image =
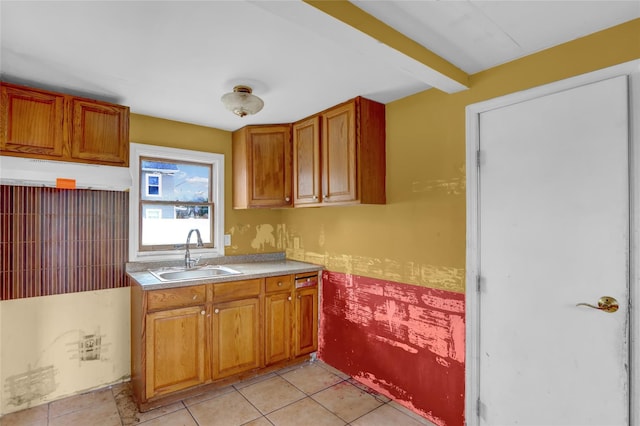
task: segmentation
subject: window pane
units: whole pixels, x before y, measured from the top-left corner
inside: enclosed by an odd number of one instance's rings
[[[141,187],[140,193],[142,200],[156,200],[190,202],[209,202],[210,196],[210,183],[211,167],[207,165],[200,165],[191,163],[171,162],[173,161],[141,159],[140,177]]]
[[[204,244],[211,243],[211,235],[210,206],[192,205],[168,205],[149,203],[145,203],[142,208],[142,246],[155,245],[180,245],[185,243],[188,232],[192,229],[199,229]],[[194,244],[196,240],[192,238]]]

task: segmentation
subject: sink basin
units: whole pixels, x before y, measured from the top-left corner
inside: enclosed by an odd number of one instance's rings
[[[161,281],[165,282],[172,281],[181,281],[220,277],[241,274],[241,272],[235,270],[224,266],[204,266],[202,267],[189,269],[181,268],[164,268],[157,270],[149,270],[149,272]]]

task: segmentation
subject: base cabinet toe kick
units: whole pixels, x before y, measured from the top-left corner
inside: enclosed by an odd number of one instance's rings
[[[146,290],[133,279],[131,283],[131,329],[132,375],[131,379],[133,396],[140,411],[146,411],[225,385],[308,360],[311,354],[317,350],[318,334],[318,290],[319,272],[304,273],[152,290]]]

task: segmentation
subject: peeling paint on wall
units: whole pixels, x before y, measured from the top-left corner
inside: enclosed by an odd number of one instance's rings
[[[9,396],[7,403],[10,405],[18,406],[26,404],[29,406],[33,403],[51,393],[56,389],[55,376],[56,372],[53,365],[33,369],[29,368],[26,372],[11,376],[6,378],[4,387]]]
[[[464,292],[465,274],[465,269],[449,266],[441,266],[422,264],[411,261],[402,262],[398,260],[388,258],[380,259],[363,256],[340,254],[308,252],[295,244],[292,248],[286,248],[286,257],[290,259],[308,262],[325,266],[328,270],[349,274],[360,275],[432,288],[458,292]]]
[[[445,179],[432,179],[424,181],[412,181],[412,193],[442,193],[448,195],[464,195],[466,192],[466,167],[464,163],[458,169],[459,175]]]
[[[319,355],[321,359],[413,410],[439,425],[462,425],[464,413],[465,312],[464,294],[422,287],[357,275],[325,271],[323,275],[322,310]]]
[[[284,251],[286,244],[286,225],[280,224],[275,225],[268,223],[264,224],[260,224],[253,227],[250,225],[240,225],[236,227],[232,227],[228,232],[232,235],[232,241],[236,240],[235,236],[241,237],[240,236],[255,232],[255,236],[251,239],[250,244],[251,248],[258,252],[263,252]]]
[[[272,248],[276,246],[275,245],[274,226],[270,224],[265,224],[261,225],[256,225],[256,235],[251,243],[251,247],[259,251],[264,251],[266,245]]]

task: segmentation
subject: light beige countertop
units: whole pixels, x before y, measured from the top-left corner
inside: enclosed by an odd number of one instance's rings
[[[241,273],[239,274],[180,281],[161,281],[148,271],[168,267],[178,267],[183,266],[180,261],[146,263],[142,262],[136,262],[128,263],[126,268],[128,276],[145,290],[151,290],[182,287],[196,285],[244,280],[282,275],[303,275],[320,271],[324,268],[320,265],[284,259],[284,254],[278,253],[274,254],[241,256],[227,256],[219,258],[204,259],[197,267],[208,265],[223,265]]]

